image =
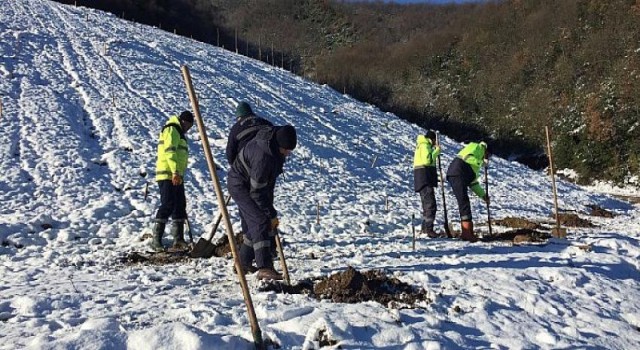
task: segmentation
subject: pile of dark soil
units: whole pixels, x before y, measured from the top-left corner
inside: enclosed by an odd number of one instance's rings
[[[486,236],[482,238],[482,242],[501,241],[509,241],[515,244],[530,243],[535,243],[544,242],[550,237],[549,233],[536,231],[537,230],[528,229],[519,229],[495,234],[492,236]]]
[[[228,239],[226,234],[217,240],[214,244],[215,248],[214,252],[214,256],[219,257],[231,257],[231,247]],[[235,235],[235,242],[238,249],[243,242],[243,233],[241,232]]]
[[[119,263],[129,266],[132,265],[164,265],[180,263],[193,258],[189,255],[191,250],[186,250],[184,251],[147,252],[142,253],[134,251],[119,259]],[[231,249],[226,235],[221,237],[213,244],[215,248],[214,249],[213,256],[218,257],[231,257]],[[243,237],[242,232],[236,235],[236,244],[238,248],[241,243],[242,245]]]
[[[293,294],[307,294],[319,300],[329,300],[342,303],[355,303],[367,301],[375,301],[392,308],[413,307],[420,301],[433,302],[428,297],[424,289],[418,289],[396,279],[388,277],[381,271],[375,270],[360,272],[349,266],[345,271],[334,274],[330,276],[318,279],[310,279],[304,280],[290,287],[280,283],[265,283],[259,290],[264,291],[272,291]]]
[[[190,259],[187,251],[182,251],[178,252],[157,252],[147,253],[131,252],[121,258],[119,262],[127,266],[136,265],[166,265],[180,263]]]
[[[600,217],[611,218],[615,217],[615,214],[611,212],[596,205],[590,205],[586,206],[590,209],[589,215],[594,216]]]
[[[492,222],[496,225],[514,228],[523,229],[533,230],[537,230],[541,228],[540,224],[533,222],[523,218],[508,217],[503,219],[495,220]]]
[[[558,215],[561,226],[574,227],[594,227],[593,223],[588,220],[580,218],[577,214],[567,213],[559,213]]]

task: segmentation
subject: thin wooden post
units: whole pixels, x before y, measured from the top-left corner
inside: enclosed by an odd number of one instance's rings
[[[212,180],[214,189],[218,200],[218,204],[223,218],[231,250],[234,259],[236,272],[241,285],[251,327],[254,343],[257,349],[265,349],[266,347],[263,341],[261,331],[257,319],[242,265],[239,258],[232,226],[224,199],[223,194],[217,174],[215,163],[212,156],[206,132],[205,126],[200,115],[198,100],[193,87],[190,74],[187,65],[182,66],[182,72],[189,97],[196,120],[205,155]]]
[[[545,126],[545,129],[547,145],[549,164],[550,174],[552,181],[552,187],[554,203],[554,214],[556,222],[556,226],[552,233],[554,237],[561,238],[566,238],[566,230],[564,230],[560,227],[560,223],[558,207],[557,196],[557,189],[555,179],[555,172],[553,162],[552,150],[551,146],[549,126]]]
[[[386,211],[389,211],[389,201],[388,194],[385,194],[385,205]]]
[[[446,203],[445,189],[444,186],[445,179],[443,174],[441,161],[441,157],[442,156],[438,155],[437,160],[437,165],[440,176],[441,185],[440,183],[444,218],[444,227],[445,233],[449,239],[453,237],[450,229],[448,219],[448,215]],[[440,146],[439,138],[439,134],[436,134],[436,146]]]
[[[488,165],[485,161],[484,168],[484,173],[485,193],[487,197],[488,198],[489,198],[489,194],[488,175]],[[490,206],[489,202],[486,203],[487,207],[487,217],[489,233],[489,236],[493,236],[492,230],[491,217],[490,210]]]
[[[320,225],[320,203],[321,202],[317,201],[316,214],[316,224]]]
[[[414,224],[415,218],[415,214],[412,214],[411,220],[412,234],[412,248],[414,252],[415,250],[415,239],[416,241],[415,228]]]
[[[144,201],[146,201],[148,196],[148,187],[149,183],[147,182],[145,183],[144,194]]]
[[[378,155],[376,154],[371,164],[371,168],[374,168],[376,162],[378,158]]]
[[[3,103],[2,103],[3,101],[1,97],[0,98],[0,118],[2,118],[3,110]]]

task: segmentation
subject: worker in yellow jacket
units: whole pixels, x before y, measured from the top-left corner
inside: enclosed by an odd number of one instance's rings
[[[479,197],[488,204],[489,202],[489,197],[478,181],[480,169],[484,163],[488,161],[489,155],[487,144],[484,142],[471,142],[461,150],[449,166],[447,172],[447,180],[450,185],[457,200],[461,222],[461,239],[475,243],[478,239],[474,233],[471,209],[468,193],[468,187]]]
[[[184,178],[188,162],[188,144],[185,135],[194,124],[194,115],[188,111],[184,111],[178,116],[171,116],[160,132],[157,151],[156,174],[156,180],[159,186],[161,203],[156,214],[151,247],[157,251],[163,251],[162,238],[169,216],[171,216],[173,225],[171,231],[173,238],[173,249],[186,249],[186,243],[184,239],[184,223],[187,217],[186,210],[186,200],[184,186]]]
[[[421,233],[427,235],[431,238],[435,238],[439,236],[434,231],[434,223],[437,209],[435,197],[435,188],[438,184],[436,165],[437,158],[440,154],[440,146],[436,144],[436,135],[433,130],[429,130],[425,135],[418,135],[416,142],[416,147],[414,155],[413,171],[414,175],[414,191],[420,194],[423,213],[423,217],[421,229]]]

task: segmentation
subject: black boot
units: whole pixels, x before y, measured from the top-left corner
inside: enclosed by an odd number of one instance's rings
[[[151,244],[151,248],[155,251],[163,251],[164,249],[163,245],[162,244],[162,237],[164,233],[166,223],[162,222],[158,222],[156,221],[154,226],[153,229],[153,235]]]
[[[183,250],[188,247],[184,239],[184,220],[175,220],[172,225],[171,232],[174,240],[173,243],[172,248],[178,250]]]

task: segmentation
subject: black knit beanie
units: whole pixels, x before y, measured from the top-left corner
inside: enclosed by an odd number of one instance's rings
[[[297,142],[297,136],[296,131],[294,127],[290,125],[285,125],[278,128],[275,133],[276,139],[278,146],[288,150],[292,150],[296,148]]]
[[[194,117],[192,113],[188,111],[184,111],[180,114],[179,118],[180,120],[188,122],[192,124],[194,123]]]

